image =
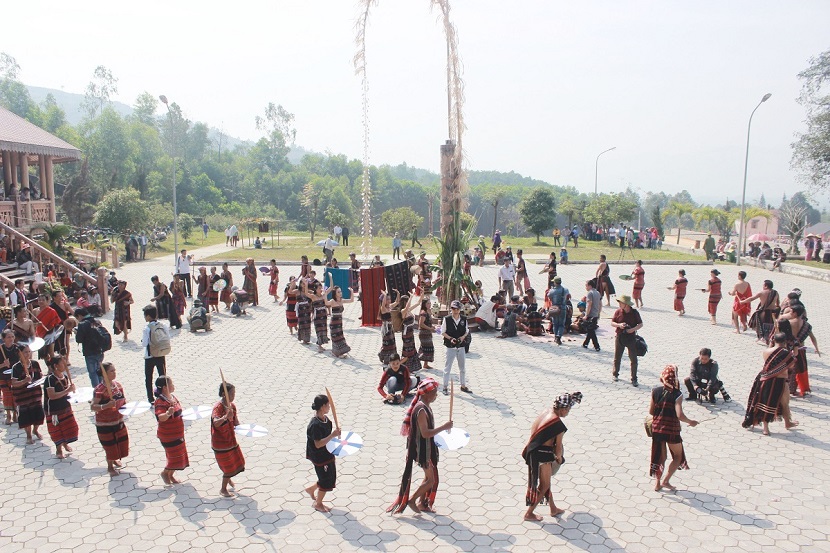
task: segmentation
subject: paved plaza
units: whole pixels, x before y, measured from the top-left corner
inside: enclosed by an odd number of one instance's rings
[[[261,305],[234,319],[225,310],[213,320],[213,333],[175,332],[168,368],[184,407],[216,403],[220,368],[236,388],[241,421],[261,424],[271,431],[266,438],[239,438],[247,469],[236,478],[239,498],[219,497],[221,476],[210,447],[209,421],[189,422],[186,436],[191,466],[179,474],[183,484],[165,489],[159,475],[165,459],[150,412],[128,419],[131,451],[123,474],[110,479],[86,403],[75,407],[82,434],[70,459],[57,460],[44,426],[44,442],[26,446],[24,433],[15,426],[0,429],[0,471],[3,475],[0,508],[0,551],[17,551],[285,551],[564,551],[617,552],[830,551],[830,375],[827,362],[808,348],[812,397],[791,400],[794,416],[802,424],[793,432],[774,422],[770,438],[741,428],[747,394],[763,362],[753,334],[735,335],[731,327],[731,298],[724,295],[718,326],[709,325],[704,292],[709,266],[688,266],[687,316],[679,319],[672,310],[672,285],[679,266],[646,266],[642,333],[650,351],[640,362],[638,389],[628,384],[625,358],[619,383],[611,380],[613,341],[609,308],[603,312],[600,353],[581,348],[581,337],[558,346],[549,338],[495,339],[495,334],[475,334],[466,368],[474,395],[456,395],[453,421],[472,435],[467,448],[440,454],[441,481],[434,514],[390,516],[384,512],[396,496],[404,466],[404,438],[398,433],[406,407],[385,405],[376,390],[381,374],[379,328],[361,328],[359,304],[347,305],[344,324],[351,357],[341,360],[303,345],[287,332],[284,309],[267,297],[267,277],[259,277]],[[688,416],[702,421],[695,429],[684,425],[682,434],[691,470],[676,473],[677,493],[654,492],[648,469],[651,443],[642,430],[651,390],[665,364],[677,363],[684,378],[700,347],[711,347],[732,402],[714,405],[683,404]],[[562,392],[582,391],[585,400],[566,418],[565,463],[553,482],[553,495],[566,514],[537,523],[522,522],[527,470],[520,455],[535,416]],[[331,514],[316,513],[303,489],[314,481],[312,464],[305,459],[305,435],[313,397],[326,387],[333,393],[342,428],[362,434],[366,444],[358,454],[337,461],[338,488],[326,497],[333,507]],[[150,277],[156,273],[169,281],[172,259],[131,264],[118,271],[135,296],[130,342],[116,341],[107,358],[115,363],[128,400],[145,400],[140,339],[144,324],[139,310],[151,297]],[[748,267],[748,280],[756,292],[768,277],[783,294],[799,286],[820,347],[830,351],[830,337],[829,284]],[[561,266],[562,283],[580,298],[594,265]],[[497,267],[474,268],[489,297],[497,286]],[[90,385],[77,345],[71,356],[73,376],[78,386]],[[440,394],[434,406],[437,425],[447,420],[449,400]],[[721,267],[725,290],[731,289],[738,269]],[[618,293],[630,293],[631,285],[616,278],[622,268],[611,264]],[[444,348],[436,341],[436,366],[443,367]],[[281,267],[283,285],[299,267]],[[195,252],[198,257],[223,251],[222,245]],[[544,275],[532,274],[535,289],[544,290]],[[241,282],[240,267],[233,267],[234,277]]]

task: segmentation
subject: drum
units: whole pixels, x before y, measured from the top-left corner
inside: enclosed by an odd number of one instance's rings
[[[39,350],[44,347],[45,343],[44,339],[39,337],[35,337],[27,342],[18,342],[18,347],[29,347],[30,351],[35,352]]]
[[[37,387],[41,385],[45,382],[46,378],[47,377],[43,377],[39,379],[30,383],[27,387],[28,388],[33,388]]]
[[[76,388],[75,392],[71,392],[68,397],[69,403],[76,404],[90,402],[93,398],[94,393],[94,389],[91,387],[83,387],[79,388]]]
[[[147,411],[151,408],[151,404],[149,402],[141,401],[135,401],[133,402],[129,402],[119,409],[119,412],[123,415],[128,417],[131,416],[141,414]]]
[[[621,274],[623,275],[619,275],[619,279],[627,281],[635,279],[634,278],[633,276],[629,275]]]
[[[222,290],[227,286],[227,282],[223,279],[221,279],[214,283],[213,288],[214,291],[218,292]]]

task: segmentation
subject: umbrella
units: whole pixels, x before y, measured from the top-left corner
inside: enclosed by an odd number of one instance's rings
[[[758,233],[751,235],[748,237],[748,241],[753,242],[759,241],[763,242],[771,240],[771,239],[772,238],[765,234],[761,233]]]
[[[327,242],[327,239],[324,239],[316,243],[317,246],[325,246]]]

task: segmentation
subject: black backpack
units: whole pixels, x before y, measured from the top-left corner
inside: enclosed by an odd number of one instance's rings
[[[111,350],[112,346],[112,337],[108,330],[96,319],[93,319],[90,328],[91,332],[90,335],[92,343],[103,352]]]
[[[635,339],[635,343],[634,347],[636,355],[639,357],[645,356],[648,351],[648,347],[646,342],[642,336],[636,334]]]

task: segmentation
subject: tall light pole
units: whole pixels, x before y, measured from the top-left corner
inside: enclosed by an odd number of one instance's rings
[[[757,106],[753,110],[750,116],[748,125],[744,175],[741,208],[740,218],[739,239],[736,258],[736,265],[740,266],[741,255],[744,249],[745,221],[745,201],[749,151],[750,141],[750,134],[752,119],[756,110],[766,101],[771,97],[771,93],[767,93],[762,98]]]
[[[597,155],[595,166],[595,192],[594,190],[595,195],[597,194],[598,172],[598,165],[599,157],[604,154],[617,148],[615,146],[604,151]]]
[[[173,119],[173,114],[170,108],[166,95],[160,95],[158,99],[167,107],[170,125],[172,169],[171,173],[173,202],[174,224],[173,232],[174,234],[174,266],[178,255],[178,228],[176,182],[175,137],[175,131]]]

